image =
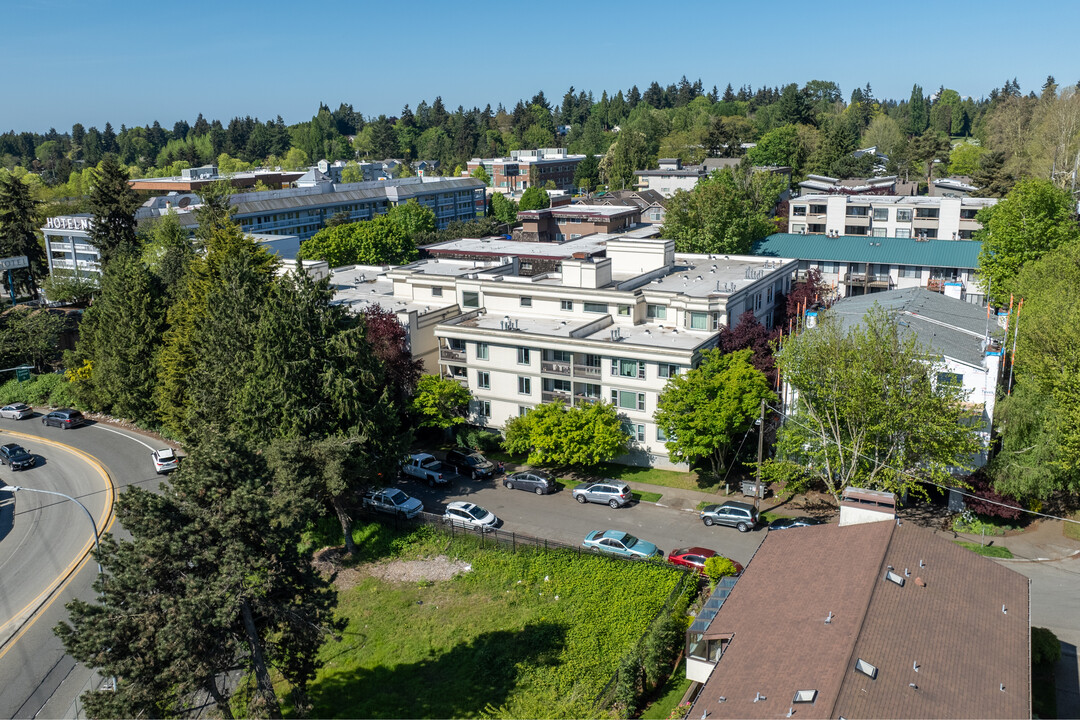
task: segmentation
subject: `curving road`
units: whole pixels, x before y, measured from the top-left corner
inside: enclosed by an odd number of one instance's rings
[[[92,583],[98,570],[89,553],[93,545],[91,524],[80,507],[62,498],[24,491],[16,493],[0,492],[0,718],[53,717],[75,716],[77,698],[92,679],[92,673],[67,656],[51,628],[66,618],[65,603],[73,597],[93,599]],[[22,421],[0,420],[0,443],[17,442],[39,458],[37,467],[15,473],[8,466],[0,467],[0,478],[10,485],[61,492],[79,499],[93,516],[100,532],[110,531],[122,535],[121,527],[113,525],[112,505],[117,492],[134,483],[155,488],[159,480],[149,460],[150,449],[158,444],[152,438],[95,423],[68,431],[43,427],[36,417]]]

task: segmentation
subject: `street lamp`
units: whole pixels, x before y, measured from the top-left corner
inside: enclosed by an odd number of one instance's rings
[[[26,491],[57,496],[64,498],[77,504],[84,512],[90,521],[93,529],[93,536],[96,553],[99,549],[98,534],[96,523],[92,515],[85,505],[75,498],[60,492],[46,490],[34,489],[20,486],[8,485],[0,487],[0,491],[7,491],[11,492]],[[102,569],[99,561],[97,565],[99,575],[102,574]]]

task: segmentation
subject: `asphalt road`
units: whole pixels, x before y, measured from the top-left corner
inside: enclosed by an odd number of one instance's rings
[[[634,503],[618,510],[596,503],[580,504],[573,500],[569,488],[549,495],[538,495],[520,490],[506,490],[500,481],[475,481],[463,479],[446,488],[431,489],[409,478],[398,483],[405,492],[422,500],[427,512],[442,514],[447,503],[458,500],[473,502],[491,511],[503,521],[500,530],[522,533],[579,546],[589,531],[614,529],[628,532],[653,543],[667,554],[674,549],[695,546],[708,548],[745,565],[756,551],[767,531],[763,529],[745,533],[726,527],[705,527],[700,521],[698,513],[658,506],[652,503]]]
[[[90,522],[78,506],[61,498],[24,491],[13,494],[0,492],[0,502],[6,503],[0,513],[0,718],[57,717],[67,716],[92,674],[67,655],[51,629],[68,616],[63,605],[73,597],[92,599],[96,565],[86,554],[93,542]],[[122,536],[109,511],[114,492],[133,484],[156,488],[158,480],[148,456],[154,440],[98,424],[66,431],[42,426],[37,417],[21,421],[0,420],[0,442],[18,442],[40,458],[37,467],[15,473],[8,467],[0,467],[1,476],[8,484],[62,492],[77,498],[90,510],[101,531],[110,530]],[[28,606],[41,608],[27,620]],[[33,602],[52,588],[53,592],[41,602]],[[49,443],[64,443],[81,454]]]

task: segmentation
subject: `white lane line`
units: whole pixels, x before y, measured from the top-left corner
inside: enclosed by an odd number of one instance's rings
[[[153,446],[149,445],[141,440],[126,433],[110,428],[99,423],[92,426],[92,427],[117,434],[134,441],[142,445],[152,451],[156,449]]]

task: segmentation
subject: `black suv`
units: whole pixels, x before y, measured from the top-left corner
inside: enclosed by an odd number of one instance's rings
[[[446,455],[444,464],[459,474],[477,480],[486,480],[494,478],[497,468],[495,464],[488,460],[481,453],[455,450],[451,450]]]
[[[51,412],[44,416],[42,420],[43,425],[57,427],[64,429],[68,429],[81,426],[85,423],[84,417],[80,411],[67,408]]]
[[[14,443],[11,443],[0,446],[0,465],[10,465],[15,471],[33,467],[36,463],[36,457],[28,452],[20,445]]]

